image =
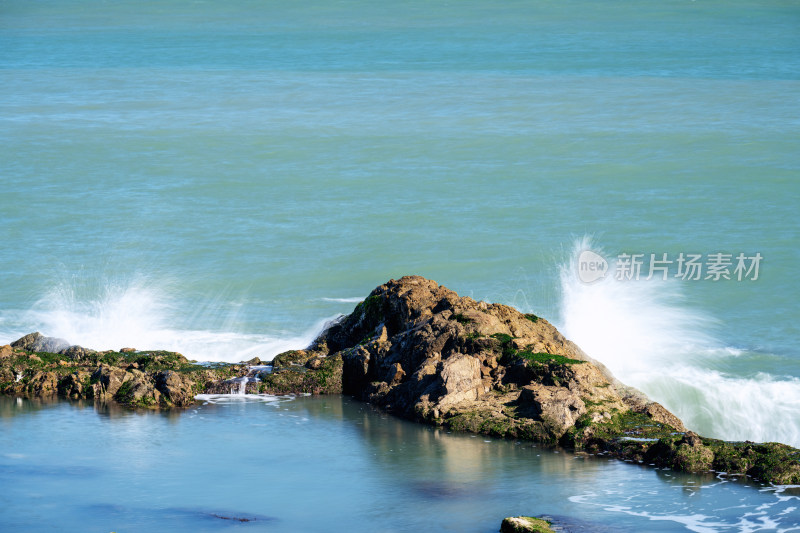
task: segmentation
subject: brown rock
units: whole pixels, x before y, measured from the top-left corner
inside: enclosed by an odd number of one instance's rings
[[[387,374],[385,381],[392,385],[396,385],[400,383],[406,375],[406,374],[399,362],[391,366]]]
[[[536,385],[530,385],[522,388],[519,400],[522,405],[529,405],[538,419],[547,423],[556,438],[560,438],[567,430],[573,426],[579,417],[587,411],[586,406],[577,393],[563,387]]]
[[[483,391],[481,368],[479,360],[472,356],[464,354],[454,354],[443,362],[440,374],[444,391],[438,402],[440,409],[468,400],[475,400]]]
[[[91,378],[94,383],[94,397],[101,398],[111,398],[117,393],[123,382],[127,377],[125,370],[104,364],[99,366],[92,375]]]
[[[371,381],[376,381],[370,378],[370,363],[371,355],[369,350],[363,346],[356,346],[356,347],[342,352],[343,364],[343,393],[348,394],[359,395]]]
[[[623,412],[635,406],[652,417],[678,423],[675,417],[637,391],[624,387],[601,365],[592,360],[544,319],[533,320],[508,306],[475,302],[429,280],[416,276],[409,276],[380,285],[346,317],[334,324],[312,344],[317,350],[341,354],[343,392],[388,408],[394,412],[411,418],[450,419],[461,413],[482,412],[494,419],[501,419],[506,405],[498,401],[513,402],[519,398],[519,388],[532,386],[521,401],[520,409],[532,417],[528,423],[544,424],[549,428],[548,440],[563,434],[586,412],[594,422],[609,419],[614,412]],[[555,354],[580,363],[562,363],[554,359],[535,362],[513,355],[520,352]],[[486,394],[493,389],[503,394]],[[309,372],[316,369],[306,364]]]
[[[679,444],[688,444],[691,448],[696,448],[703,445],[701,437],[695,433],[688,430],[684,435]]]
[[[0,346],[0,359],[6,358],[11,356],[13,352],[13,348],[9,345],[2,345],[4,346]]]
[[[97,353],[96,351],[76,345],[74,345],[58,352],[72,360],[80,360],[95,354]]]
[[[65,396],[73,398],[92,398],[94,394],[94,388],[89,384],[90,376],[87,372],[75,372],[64,377],[58,384],[58,392]]]
[[[378,336],[376,340],[377,343],[386,342],[388,339],[388,334],[387,330],[385,326],[381,326],[379,335]]]
[[[12,369],[8,367],[4,366],[0,366],[0,383],[9,382],[15,382],[17,377],[16,372]]]
[[[655,421],[672,426],[674,428],[679,432],[685,432],[687,431],[684,425],[680,419],[665,408],[660,404],[656,402],[649,402],[646,406],[643,412]],[[696,437],[697,437],[695,433],[690,433]]]
[[[157,391],[163,395],[168,402],[176,406],[185,406],[189,404],[193,401],[194,397],[193,388],[195,383],[189,377],[173,371],[161,371],[155,377],[155,387]]]
[[[306,368],[313,369],[315,370],[320,368],[321,367],[323,363],[323,359],[320,357],[315,357],[310,359],[305,363]]]
[[[37,395],[44,395],[56,393],[58,388],[58,375],[52,372],[36,372],[28,382],[27,387],[28,392]]]

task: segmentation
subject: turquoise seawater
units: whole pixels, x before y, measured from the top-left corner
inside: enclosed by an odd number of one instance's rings
[[[548,318],[619,377],[675,411],[690,427],[709,436],[800,444],[800,282],[800,182],[800,7],[793,1],[404,1],[123,1],[2,0],[0,15],[0,343],[35,330],[96,348],[174,348],[195,359],[239,361],[305,345],[329,319],[350,310],[378,284],[406,274],[421,274],[475,299],[506,303]],[[758,280],[578,281],[574,259],[586,247],[612,258],[627,254],[762,254]]]
[[[393,418],[348,398],[279,398],[209,397],[201,406],[182,413],[143,413],[63,401],[50,404],[0,397],[0,520],[4,531],[103,531],[204,532],[249,531],[284,533],[313,532],[497,532],[502,517],[541,512],[563,523],[570,531],[591,533],[691,531],[797,531],[799,489],[765,486],[720,475],[695,476],[598,457],[546,450],[524,443],[447,432]],[[53,432],[70,435],[53,450]]]

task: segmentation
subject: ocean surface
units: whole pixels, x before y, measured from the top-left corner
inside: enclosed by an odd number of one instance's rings
[[[800,442],[800,160],[800,5],[792,1],[402,1],[196,1],[2,0],[0,12],[0,343],[36,330],[93,348],[173,349],[195,359],[238,361],[305,346],[331,318],[351,311],[376,285],[407,274],[421,274],[474,299],[505,303],[545,317],[625,382],[647,392],[703,435],[738,440]],[[586,249],[609,260],[605,279],[582,282],[577,257]],[[705,269],[699,279],[682,279],[677,259],[699,254]],[[643,257],[642,277],[624,271],[624,253]],[[725,254],[727,278],[710,275],[714,254]],[[669,259],[668,271],[645,280],[656,259]],[[757,267],[736,275],[739,254]],[[159,424],[157,416],[130,418],[140,424]]]
[[[248,397],[209,396],[196,408],[180,413],[138,412],[67,401],[49,403],[0,397],[0,520],[4,532],[52,531],[67,532],[106,531],[124,532],[153,531],[305,533],[310,532],[420,532],[497,533],[502,517],[541,513],[573,532],[591,533],[797,531],[799,488],[767,486],[723,475],[696,476],[603,457],[548,450],[526,443],[448,432],[394,418],[346,397]],[[54,450],[53,433],[71,435]]]

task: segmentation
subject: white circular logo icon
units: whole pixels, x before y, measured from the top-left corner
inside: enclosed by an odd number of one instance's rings
[[[578,276],[580,280],[586,283],[590,283],[602,279],[606,276],[608,269],[608,263],[604,257],[590,250],[584,250],[579,254],[577,264],[578,272]]]

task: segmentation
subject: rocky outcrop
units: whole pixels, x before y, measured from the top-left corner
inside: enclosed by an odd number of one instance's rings
[[[687,431],[682,422],[661,405],[615,379],[604,366],[590,358],[547,321],[532,314],[523,314],[509,306],[473,301],[422,277],[408,276],[379,286],[347,316],[336,322],[307,349],[288,352],[275,357],[273,373],[263,378],[257,390],[272,393],[306,392],[317,393],[344,392],[404,417],[453,429],[560,445],[693,472],[720,471],[744,473],[779,483],[800,483],[800,451],[782,444],[729,443],[703,438]]]
[[[38,333],[32,333],[0,349],[0,393],[34,396],[57,395],[75,399],[81,398],[104,402],[112,401],[134,407],[184,407],[193,404],[195,395],[206,390],[214,382],[234,376],[241,368],[235,365],[215,365],[211,367],[192,364],[183,356],[174,352],[156,351],[99,352],[60,341],[56,342]],[[31,348],[53,348],[65,345],[59,353],[48,351],[34,352]]]
[[[97,352],[34,333],[0,349],[0,393],[41,395],[56,393],[66,396],[118,402],[135,407],[189,406],[197,392],[226,393],[237,390],[275,394],[348,394],[403,417],[452,429],[558,445],[691,472],[719,471],[747,474],[765,481],[787,484],[800,482],[800,451],[782,444],[731,443],[702,437],[687,431],[679,419],[664,407],[616,380],[604,366],[590,358],[545,320],[504,305],[478,302],[421,277],[409,276],[380,285],[348,315],[335,322],[306,349],[289,351],[274,357],[271,372],[243,364],[194,365],[178,353],[154,351]]]
[[[356,309],[322,334],[308,350],[288,352],[275,358],[273,374],[260,388],[267,392],[287,392],[285,387],[275,389],[274,382],[307,380],[315,365],[328,365],[334,373],[339,367],[328,362],[341,360],[341,391],[377,405],[405,417],[461,429],[475,430],[502,436],[534,435],[538,441],[554,442],[575,440],[574,429],[579,421],[598,422],[631,410],[683,430],[679,420],[658,404],[616,381],[605,368],[593,361],[545,320],[504,305],[473,301],[422,277],[405,277],[378,287]]]

